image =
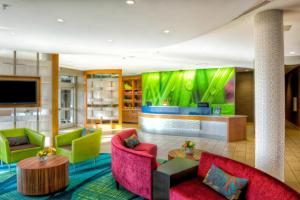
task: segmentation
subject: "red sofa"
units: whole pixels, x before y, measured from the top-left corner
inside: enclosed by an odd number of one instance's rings
[[[212,189],[202,183],[203,180],[210,168],[212,164],[213,164],[234,176],[245,178],[249,180],[247,188],[245,188],[245,192],[242,193],[241,199],[254,200],[300,200],[300,194],[280,181],[263,172],[259,170],[249,166],[233,160],[220,156],[205,152],[203,152],[200,161],[198,171],[198,177],[189,180],[179,184],[171,188],[170,193],[170,200],[222,200],[226,198],[220,195]]]
[[[152,170],[156,169],[158,164],[156,162],[157,150],[157,146],[153,144],[141,143],[133,149],[126,148],[124,144],[124,139],[132,135],[132,134],[136,134],[136,130],[132,129],[123,131],[113,137],[111,142],[112,158],[112,174],[117,184],[121,185],[128,190],[135,194],[147,199],[152,199]]]

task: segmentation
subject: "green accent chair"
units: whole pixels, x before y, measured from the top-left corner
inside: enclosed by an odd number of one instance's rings
[[[94,159],[95,162],[100,152],[101,138],[101,133],[102,135],[101,129],[97,129],[95,132],[88,134],[84,136],[81,136],[83,129],[84,128],[80,128],[80,129],[75,130],[68,133],[62,134],[55,137],[56,153],[58,155],[60,155],[68,157],[70,163],[74,164],[91,159]]]
[[[32,130],[25,128],[15,128],[17,129],[12,129],[0,130],[0,157],[1,163],[4,162],[7,164],[11,164],[12,163],[17,162],[26,158],[36,156],[37,152],[43,149],[44,147],[45,136],[44,135]],[[23,135],[27,135],[30,144],[26,144],[15,146],[9,146],[9,141],[8,143],[7,137],[12,137],[25,136]]]

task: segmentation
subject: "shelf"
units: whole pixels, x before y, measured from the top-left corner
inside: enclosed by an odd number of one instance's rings
[[[131,110],[136,111],[140,111],[142,109],[138,108],[123,108],[123,111],[133,111]]]
[[[126,84],[126,88],[124,88],[124,92],[123,107],[122,111],[123,117],[123,121],[126,122],[134,123],[138,123],[138,112],[140,112],[141,108],[141,98],[142,94],[141,87],[142,82],[141,80],[141,76],[125,76],[127,77],[123,77],[123,83],[124,87]]]

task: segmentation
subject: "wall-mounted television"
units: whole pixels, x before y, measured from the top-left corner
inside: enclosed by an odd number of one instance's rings
[[[0,107],[40,107],[40,77],[36,77],[6,76],[0,76]]]

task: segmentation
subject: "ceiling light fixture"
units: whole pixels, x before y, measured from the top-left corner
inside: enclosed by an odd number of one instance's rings
[[[296,53],[293,51],[288,52],[293,55]]]
[[[111,39],[107,40],[107,42],[112,43],[113,41],[114,40]]]
[[[135,3],[135,1],[133,0],[126,0],[126,4],[130,5],[134,5]]]
[[[62,23],[64,22],[64,19],[60,18],[57,18],[57,22]]]
[[[170,30],[167,29],[163,31],[163,33],[168,34],[170,33]]]
[[[11,35],[14,36],[17,34],[15,32],[11,32]]]

